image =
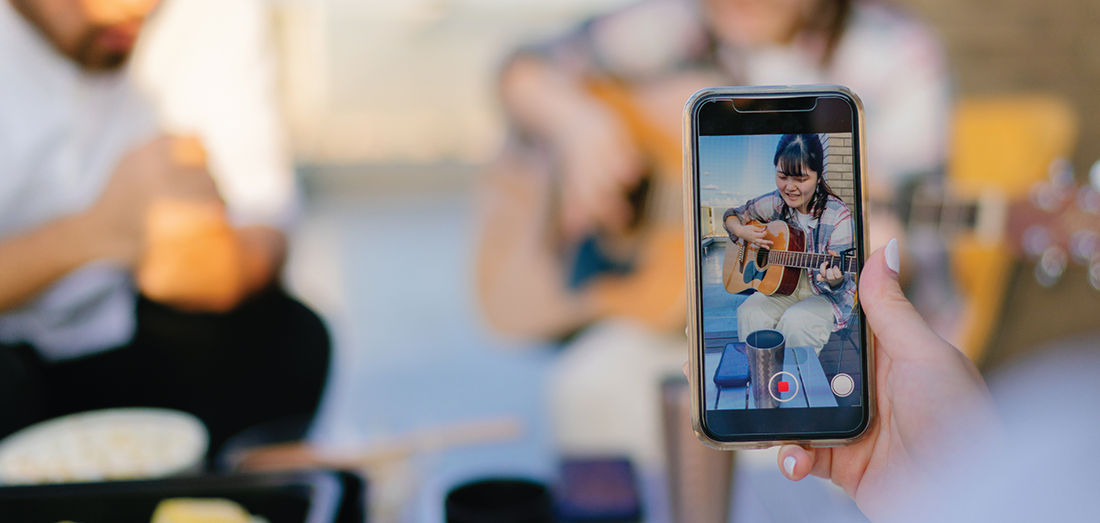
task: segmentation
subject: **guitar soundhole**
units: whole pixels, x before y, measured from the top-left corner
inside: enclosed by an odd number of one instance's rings
[[[768,266],[768,255],[770,251],[765,249],[759,249],[757,254],[756,266],[762,268]]]
[[[651,192],[653,175],[652,170],[647,168],[646,172],[639,182],[627,195],[627,199],[633,211],[631,221],[628,226],[629,231],[637,230],[644,223],[647,207],[647,203]]]

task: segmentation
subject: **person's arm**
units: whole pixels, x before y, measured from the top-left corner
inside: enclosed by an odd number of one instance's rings
[[[106,260],[128,269],[136,267],[147,251],[149,223],[155,202],[175,202],[181,205],[202,207],[217,215],[224,212],[215,184],[193,153],[196,146],[193,141],[162,136],[134,150],[122,158],[100,196],[92,206],[83,212],[63,217],[0,242],[0,312],[16,307],[71,271],[93,260]]]
[[[141,292],[150,299],[182,310],[224,312],[232,309],[252,294],[267,287],[276,277],[285,257],[286,243],[282,232],[269,226],[232,227],[227,223],[223,206],[197,202],[161,201],[153,205],[148,224],[149,239],[137,271],[136,279]]]
[[[772,247],[772,241],[764,239],[766,227],[761,225],[751,226],[746,223],[754,220],[764,222],[771,221],[778,213],[778,209],[775,204],[777,194],[773,192],[756,197],[743,204],[741,207],[728,209],[724,214],[723,225],[730,234],[732,239],[735,237],[757,245],[761,247]],[[763,207],[767,212],[761,212]]]
[[[5,312],[17,307],[43,290],[55,281],[80,266],[93,260],[103,258],[113,258],[124,260],[132,256],[131,247],[122,242],[112,244],[102,241],[99,225],[84,215],[74,215],[59,219],[30,231],[0,241],[0,312]]]
[[[783,445],[778,454],[778,466],[789,479],[799,480],[811,474],[830,479],[845,490],[872,521],[888,521],[901,507],[907,494],[922,487],[937,474],[945,463],[968,452],[969,442],[992,442],[1001,438],[1001,427],[984,381],[974,366],[961,352],[934,333],[907,300],[896,280],[899,261],[896,239],[869,257],[860,277],[860,299],[870,327],[875,337],[875,376],[877,417],[863,438],[848,447],[808,449],[793,445]]]
[[[501,97],[507,112],[520,128],[548,143],[560,160],[561,170],[562,226],[567,236],[576,237],[598,225],[621,229],[628,224],[633,212],[626,198],[627,191],[638,183],[643,172],[641,154],[621,119],[586,90],[582,79],[575,74],[535,55],[521,54],[509,62],[501,77],[500,84]]]
[[[202,138],[204,166],[208,165],[226,208],[219,219],[233,226],[221,225],[220,233],[207,235],[207,240],[222,251],[229,265],[207,268],[211,276],[219,273],[221,293],[191,304],[182,281],[199,275],[187,275],[185,266],[164,268],[167,274],[158,280],[173,288],[155,292],[151,282],[144,290],[183,308],[226,309],[275,282],[286,255],[285,229],[294,222],[299,196],[278,102],[277,65],[269,22],[270,6],[261,0],[244,0],[226,4],[215,2],[174,2],[165,4],[155,26],[149,27],[141,55],[135,55],[133,67],[162,116],[162,123],[168,128],[182,130]],[[201,225],[203,210],[191,210]]]

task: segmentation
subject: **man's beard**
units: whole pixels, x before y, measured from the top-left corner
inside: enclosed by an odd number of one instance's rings
[[[86,70],[97,71],[112,71],[120,68],[127,62],[133,48],[117,51],[112,51],[99,47],[97,43],[103,33],[111,29],[106,26],[93,26],[86,29],[77,40],[76,45],[67,48],[61,35],[55,34],[56,27],[48,21],[39,4],[31,0],[0,0],[1,1],[10,1],[13,7],[47,39],[59,52],[75,62]]]
[[[95,45],[101,33],[106,29],[97,27],[87,30],[82,36],[73,50],[71,57],[86,70],[95,71],[112,71],[121,68],[127,61],[133,49],[117,52],[104,51]]]

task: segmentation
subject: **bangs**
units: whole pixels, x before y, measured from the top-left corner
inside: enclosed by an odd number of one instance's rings
[[[802,155],[794,152],[790,152],[778,158],[776,165],[777,169],[789,176],[799,178],[804,178],[809,177],[812,171],[809,167],[807,162]]]
[[[816,134],[801,134],[799,135],[784,135],[779,142],[773,161],[776,168],[790,176],[801,178],[808,177],[811,172],[823,177],[823,153],[820,140]]]

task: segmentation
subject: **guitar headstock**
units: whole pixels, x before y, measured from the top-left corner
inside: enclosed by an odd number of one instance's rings
[[[1088,268],[1089,283],[1100,292],[1100,160],[1090,170],[1090,183],[1081,185],[1075,184],[1072,166],[1063,158],[1051,163],[1049,179],[1035,184],[1031,189],[1029,200],[1013,204],[1008,216],[1009,244],[1027,258],[1036,262],[1035,277],[1039,284],[1049,288],[1058,282],[1071,262]]]

